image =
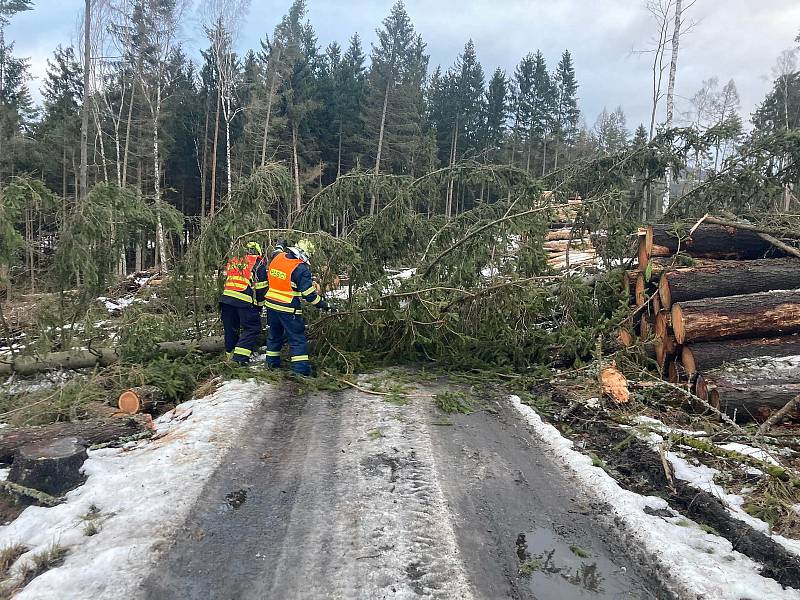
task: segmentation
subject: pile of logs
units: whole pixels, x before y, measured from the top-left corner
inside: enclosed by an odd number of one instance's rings
[[[700,398],[738,421],[763,421],[800,393],[800,259],[793,249],[766,235],[746,229],[706,221],[684,237],[677,235],[672,225],[656,225],[639,230],[637,249],[638,268],[625,273],[624,284],[633,306],[630,318],[619,332],[619,339],[625,345],[632,345],[638,337],[651,352],[663,377],[675,384],[684,386]]]
[[[580,228],[576,228],[575,220],[582,201],[579,197],[570,199],[567,204],[558,211],[558,222],[553,223],[545,238],[544,247],[548,254],[548,265],[552,268],[559,270],[567,270],[578,267],[592,265],[596,263],[597,252],[588,233],[582,232]]]

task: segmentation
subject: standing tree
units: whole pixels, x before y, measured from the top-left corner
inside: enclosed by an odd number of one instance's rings
[[[554,169],[558,168],[559,157],[562,149],[568,152],[578,130],[578,125],[580,118],[580,111],[577,104],[577,93],[578,85],[572,58],[568,50],[565,50],[553,78],[556,92],[554,122]]]

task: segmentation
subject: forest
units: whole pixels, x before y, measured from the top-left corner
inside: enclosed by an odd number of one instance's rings
[[[5,345],[26,354],[86,348],[88,342],[142,345],[141,327],[150,326],[149,343],[201,338],[219,330],[214,317],[223,261],[250,234],[269,245],[284,237],[312,236],[320,249],[319,272],[325,286],[347,281],[346,312],[314,320],[314,342],[322,359],[350,371],[366,357],[397,360],[433,359],[500,369],[533,369],[590,360],[599,342],[625,315],[620,268],[632,254],[636,228],[648,221],[690,222],[708,212],[731,213],[784,232],[797,227],[795,184],[798,175],[800,87],[795,48],[782,54],[771,87],[753,115],[742,115],[735,82],[710,78],[676,109],[674,85],[684,10],[675,0],[647,1],[653,27],[651,119],[632,130],[621,107],[603,111],[590,127],[581,111],[579,74],[568,48],[554,64],[533,47],[510,72],[485,73],[471,39],[450,65],[431,65],[425,44],[401,0],[377,26],[375,42],[367,49],[358,35],[320,47],[304,0],[295,0],[257,48],[241,51],[237,39],[250,4],[245,0],[98,0],[87,4],[78,46],[57,45],[49,59],[39,105],[32,102],[30,64],[4,32],[17,13],[39,8],[31,0],[1,0],[0,11],[0,273],[7,305],[40,293],[56,300],[8,317],[0,312]],[[568,226],[598,241],[598,262],[589,272],[554,272],[541,245],[552,223],[562,221],[568,201],[580,205]],[[145,272],[165,277],[153,303],[131,306],[111,331],[96,327],[98,300],[128,275]],[[199,62],[190,58],[182,33],[188,22],[198,23],[204,44]],[[413,277],[397,280],[399,269],[412,269]]]

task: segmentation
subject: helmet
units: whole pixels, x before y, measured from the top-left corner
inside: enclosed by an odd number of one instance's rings
[[[309,257],[300,247],[296,246],[292,246],[287,248],[287,252],[291,254],[295,257],[301,260],[307,264],[310,264]]]
[[[259,243],[254,241],[251,241],[246,244],[247,253],[253,255],[262,255],[262,249]]]
[[[307,239],[301,239],[297,244],[297,248],[309,256],[313,255],[315,248],[313,242]]]

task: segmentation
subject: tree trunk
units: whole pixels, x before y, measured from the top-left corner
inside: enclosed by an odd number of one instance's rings
[[[739,339],[693,343],[685,346],[681,349],[681,360],[687,372],[692,375],[698,372],[704,372],[718,368],[725,364],[745,359],[756,359],[766,357],[800,356],[800,335],[793,335],[765,338]]]
[[[212,217],[215,212],[216,184],[217,159],[219,127],[220,107],[221,102],[219,89],[217,89],[217,102],[215,119],[214,138],[212,153],[212,170],[211,177],[210,206],[209,213]]]
[[[391,84],[391,80],[388,80],[386,86],[380,124],[378,144],[376,156],[376,160],[374,170],[374,174],[376,179],[380,172],[380,166],[382,154],[385,126],[389,96]],[[377,200],[375,192],[373,191],[371,199],[370,210],[370,215],[374,215],[377,208]]]
[[[277,82],[278,66],[281,56],[281,49],[279,48],[276,64],[273,69],[273,74],[268,96],[267,111],[265,121],[262,144],[261,163],[262,168],[266,163],[266,155],[270,122],[272,105]]]
[[[28,445],[66,437],[75,437],[79,438],[89,445],[108,442],[120,438],[140,433],[148,429],[149,418],[142,415],[90,419],[85,421],[75,422],[62,422],[49,425],[26,427],[7,430],[0,438],[0,462],[6,463],[11,461],[17,449]]]
[[[37,442],[20,447],[16,453],[8,477],[9,481],[31,489],[35,489],[57,497],[82,484],[86,480],[80,471],[87,457],[86,448],[82,439],[75,437],[64,437],[56,439]]]
[[[208,97],[206,97],[205,123],[203,133],[203,145],[201,167],[201,219],[205,219],[206,209],[207,188],[208,174],[208,132],[210,116],[210,110]]]
[[[670,65],[667,96],[666,99],[666,116],[665,129],[671,128],[673,119],[675,85],[677,66],[679,48],[682,12],[682,0],[675,0],[675,15],[672,42],[672,55]],[[665,189],[662,204],[662,215],[668,211],[670,204],[670,191],[672,180],[672,173],[669,167],[665,171]]]
[[[39,357],[21,357],[8,361],[0,362],[0,376],[7,376],[13,373],[17,373],[24,376],[61,369],[72,370],[99,366],[104,367],[119,362],[119,356],[114,348],[97,348],[93,350],[55,352]],[[222,337],[208,337],[198,341],[192,340],[187,340],[159,343],[156,348],[160,351],[172,356],[182,356],[195,349],[202,352],[209,353],[221,352],[224,348]]]
[[[144,386],[134,387],[121,393],[118,400],[118,408],[123,412],[129,414],[136,414],[142,412],[151,412],[156,409],[165,402],[165,394],[163,390],[155,386],[149,385]]]
[[[129,151],[130,144],[131,130],[132,114],[133,110],[136,84],[132,82],[131,89],[131,95],[126,126],[126,137],[123,158],[122,183],[122,187],[127,187],[127,175]]]
[[[292,142],[294,186],[295,196],[295,209],[298,214],[301,209],[301,196],[299,174],[299,162],[297,144],[297,126],[294,122],[292,125]]]
[[[778,290],[792,290],[800,288],[800,260],[792,258],[785,259],[770,259],[746,261],[721,261],[709,266],[680,268],[665,271],[660,278],[659,287],[659,297],[664,308],[670,308],[673,302],[682,302],[707,298],[714,298]]]
[[[89,116],[90,80],[91,58],[91,42],[90,38],[91,16],[91,0],[85,0],[84,31],[84,62],[83,85],[83,103],[81,113],[81,139],[80,188],[80,199],[85,200],[88,190],[88,138]]]
[[[698,378],[696,392],[699,397],[704,398],[713,406],[738,421],[764,421],[774,412],[780,409],[800,393],[800,362],[775,359],[754,365],[750,359],[728,364],[723,368],[702,373]]]
[[[339,130],[338,143],[337,166],[337,171],[336,180],[341,176],[342,152],[342,127],[340,123]]]
[[[789,334],[800,331],[800,291],[780,291],[716,298],[710,298],[673,304],[671,308],[671,321],[676,340],[680,344],[694,342],[734,338]]]
[[[698,258],[731,259],[757,259],[783,254],[770,243],[764,240],[758,233],[748,230],[708,223],[702,223],[691,236],[678,237],[672,224],[659,224],[646,228],[646,248],[648,256],[668,256],[680,252]]]
[[[225,112],[226,142],[226,162],[227,184],[226,193],[229,199],[232,189],[232,172],[231,155],[230,132],[230,112],[229,99],[226,98],[226,102],[227,108]]]
[[[154,196],[156,212],[156,241],[161,270],[166,274],[169,269],[166,252],[165,238],[161,214],[162,199],[161,196],[159,138],[159,121],[161,105],[161,87],[159,83],[157,94],[155,109],[153,115],[153,143],[154,165]]]

